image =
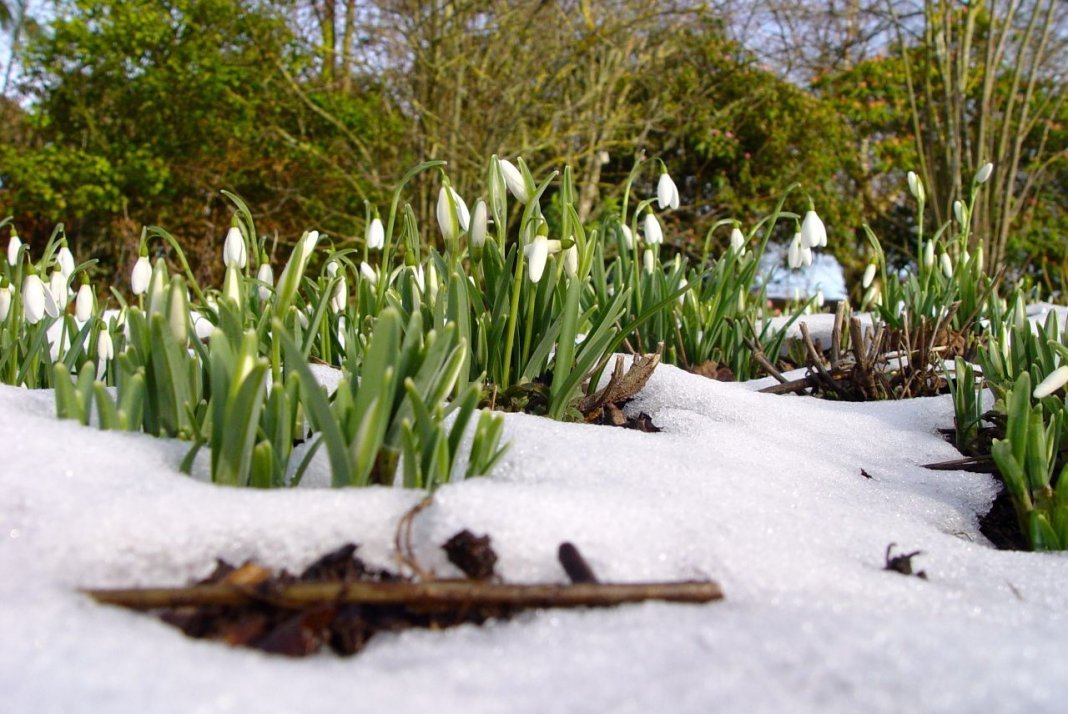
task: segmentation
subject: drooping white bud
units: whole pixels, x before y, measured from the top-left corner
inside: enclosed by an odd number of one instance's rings
[[[620,226],[622,238],[626,248],[629,250],[633,250],[634,246],[634,240],[632,230],[625,224],[621,224]]]
[[[131,276],[131,288],[134,295],[142,295],[147,291],[152,274],[152,267],[147,256],[143,255],[136,260]]]
[[[23,244],[19,237],[13,233],[10,238],[7,250],[7,260],[9,265],[13,267],[17,265],[19,254]]]
[[[536,236],[532,242],[525,249],[528,260],[528,275],[532,283],[538,283],[543,274],[549,252],[549,240],[544,236]]]
[[[655,264],[655,257],[652,248],[646,248],[643,254],[643,267],[645,272],[650,275],[654,272]]]
[[[965,213],[965,207],[962,201],[956,199],[953,203],[953,210],[955,217],[959,224],[964,225],[967,221]]]
[[[72,253],[66,245],[63,245],[57,253],[57,261],[59,265],[59,271],[63,274],[64,278],[68,278],[75,270],[75,262]]]
[[[369,250],[379,250],[383,248],[385,239],[384,231],[384,227],[380,218],[376,216],[368,226],[366,233],[366,245]]]
[[[369,281],[373,285],[378,283],[378,275],[374,268],[373,268],[366,262],[361,262],[360,267],[360,272],[363,278]]]
[[[994,166],[992,162],[987,162],[978,170],[975,176],[975,184],[983,184],[991,177]]]
[[[924,248],[923,264],[927,269],[934,267],[935,257],[935,248],[934,241],[928,241]]]
[[[803,262],[802,247],[803,249],[801,234],[796,232],[789,246],[787,258],[789,268],[793,270],[801,269]]]
[[[730,241],[731,249],[736,252],[744,253],[744,248],[746,240],[744,235],[740,229],[737,226],[732,229],[730,236]]]
[[[79,322],[84,324],[92,317],[94,305],[94,294],[91,286],[87,283],[82,283],[77,292],[77,296],[75,302],[75,312],[76,318]]]
[[[273,270],[269,262],[264,261],[259,266],[257,273],[257,280],[261,283],[257,290],[260,300],[265,301],[271,296],[274,280]]]
[[[5,283],[0,288],[0,322],[5,321],[10,311],[10,307],[13,299],[11,286]]]
[[[655,245],[663,243],[663,234],[661,226],[655,214],[650,211],[646,213],[644,220],[644,231],[646,244]]]
[[[230,227],[224,240],[223,257],[225,267],[235,267],[242,270],[247,266],[247,253],[244,239],[241,231],[239,227],[235,225]]]
[[[70,292],[67,284],[67,280],[60,270],[56,270],[51,274],[48,287],[56,304],[62,309],[66,307],[69,303],[70,297]]]
[[[821,247],[827,245],[827,235],[825,225],[815,211],[810,209],[806,212],[800,230],[803,246],[810,248]]]
[[[44,317],[46,309],[46,300],[52,296],[46,297],[46,289],[40,278],[34,272],[23,277],[22,292],[22,300],[25,319],[28,324],[36,324]]]
[[[667,172],[663,171],[660,175],[657,188],[657,199],[658,207],[663,210],[667,208],[676,209],[680,206],[679,192],[675,183]]]

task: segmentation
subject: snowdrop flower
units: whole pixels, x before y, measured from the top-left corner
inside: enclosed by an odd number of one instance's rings
[[[633,250],[634,246],[634,240],[632,230],[625,224],[621,224],[620,226],[624,244],[628,250]]]
[[[815,305],[820,308],[824,307],[825,301],[825,296],[822,289],[817,289],[815,300]]]
[[[812,248],[806,246],[802,246],[801,251],[802,264],[805,268],[811,266],[813,259],[813,253]]]
[[[652,248],[646,248],[643,254],[643,266],[646,273],[651,275],[654,271],[655,263],[655,257]]]
[[[470,232],[470,243],[472,247],[479,248],[484,244],[486,238],[488,223],[488,211],[486,203],[480,198],[476,203],[472,216]]]
[[[147,291],[152,274],[152,268],[147,255],[141,255],[136,262],[131,275],[131,288],[134,295],[142,295]]]
[[[563,252],[563,259],[564,269],[569,278],[574,278],[578,275],[579,260],[577,244],[574,244]]]
[[[70,296],[70,292],[67,285],[66,277],[62,274],[61,270],[55,270],[50,276],[48,288],[56,304],[64,308],[69,304]]]
[[[933,267],[935,260],[935,248],[934,241],[928,241],[924,249],[923,263],[925,267],[929,269]]]
[[[862,282],[862,288],[865,290],[870,287],[874,279],[876,271],[876,265],[873,263],[869,263],[864,272]]]
[[[238,268],[234,265],[227,267],[224,278],[223,291],[223,297],[237,304],[241,304],[241,295]]]
[[[338,313],[343,311],[347,302],[347,282],[343,273],[330,296],[329,306],[333,313]],[[331,260],[326,267],[326,272],[330,278],[336,277],[338,273],[339,267],[336,261]]]
[[[374,268],[371,267],[366,261],[360,263],[360,272],[362,276],[372,284],[377,284],[378,280],[378,275]]]
[[[680,202],[678,188],[666,170],[663,170],[660,175],[657,188],[657,202],[660,209],[670,208],[673,209],[678,209]]]
[[[1052,372],[1036,386],[1033,392],[1034,399],[1041,399],[1060,389],[1066,384],[1068,384],[1068,365],[1062,365]]]
[[[745,237],[739,227],[735,226],[732,230],[730,236],[730,243],[732,252],[733,251],[744,255]]]
[[[381,250],[384,246],[384,228],[381,219],[376,215],[367,228],[365,239],[366,241],[366,246],[368,250]]]
[[[498,159],[499,167],[507,188],[514,198],[522,204],[527,204],[530,198],[529,192],[524,178],[521,172],[516,166],[506,159]]]
[[[13,267],[18,264],[19,254],[23,244],[17,234],[12,229],[7,251],[7,260],[9,265]]]
[[[922,181],[914,171],[909,171],[907,174],[907,181],[909,189],[911,193],[917,201],[921,203],[925,201],[925,192]]]
[[[663,243],[663,236],[662,229],[658,220],[653,211],[646,212],[644,220],[644,231],[646,243],[650,245],[656,245]]]
[[[953,203],[953,211],[957,221],[962,225],[966,223],[965,207],[962,201],[956,199]]]
[[[524,249],[528,259],[528,275],[532,283],[538,283],[543,275],[549,252],[549,242],[546,236],[539,235],[534,238],[534,240]]]
[[[437,220],[444,239],[448,242],[455,240],[459,232],[468,228],[470,221],[470,215],[465,203],[453,189],[445,184],[439,191],[436,213]]]
[[[59,265],[59,269],[64,278],[68,278],[75,270],[75,262],[72,253],[66,245],[63,245],[57,253],[57,261]]]
[[[47,291],[42,281],[35,273],[31,272],[23,278],[22,291],[22,297],[25,320],[29,324],[36,324],[44,317],[46,309],[46,301],[51,299],[51,294],[46,295]]]
[[[806,213],[803,219],[800,232],[802,240],[803,247],[813,248],[827,246],[827,236],[826,229],[822,221],[814,210],[810,208]]]
[[[799,269],[803,266],[802,243],[802,238],[800,232],[794,234],[794,237],[788,249],[787,259],[789,268],[793,270]]]
[[[686,297],[690,294],[688,290],[677,297],[677,300],[680,305],[684,304]],[[685,278],[681,278],[679,284],[678,288],[688,288],[689,284]]]
[[[92,289],[88,282],[83,281],[78,290],[75,302],[75,311],[76,319],[81,323],[85,323],[92,317],[94,305],[94,294]]]
[[[984,252],[982,246],[977,247],[976,262],[976,268],[979,273],[982,273],[984,269],[984,265],[985,261],[984,256]]]
[[[105,328],[100,331],[97,343],[97,356],[101,363],[101,366],[108,361],[114,359],[114,346],[112,338],[109,331]]]
[[[241,230],[237,225],[232,225],[228,231],[224,241],[223,260],[226,267],[235,267],[242,270],[247,266],[247,253],[244,239]]]
[[[0,322],[5,321],[9,313],[12,300],[12,287],[3,279],[3,283],[0,287]]]
[[[274,279],[273,270],[265,255],[262,255],[257,274],[257,280],[261,283],[258,287],[258,297],[263,301],[267,300],[271,294],[274,283]]]
[[[948,278],[952,278],[954,268],[951,260],[949,256],[946,252],[942,252],[940,258],[941,269],[944,275]]]
[[[993,168],[994,168],[993,163],[987,161],[977,172],[974,179],[976,184],[982,184],[989,180],[992,174]]]

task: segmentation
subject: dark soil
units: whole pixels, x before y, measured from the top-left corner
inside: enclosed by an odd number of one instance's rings
[[[990,510],[979,518],[979,525],[981,533],[999,550],[1031,550],[1029,543],[1022,530],[1012,501],[1003,484],[1000,491],[994,501]]]

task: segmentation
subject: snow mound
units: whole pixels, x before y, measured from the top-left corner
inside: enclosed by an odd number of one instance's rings
[[[718,383],[662,365],[629,409],[645,411],[665,430],[657,435],[554,421],[520,414],[505,417],[512,449],[492,477],[445,486],[414,525],[420,561],[443,575],[455,575],[438,546],[461,527],[492,535],[502,577],[516,582],[560,582],[565,578],[554,556],[561,540],[576,542],[602,580],[618,582],[713,578],[725,589],[725,601],[699,606],[652,603],[600,611],[541,611],[485,626],[378,636],[354,659],[322,655],[298,662],[190,639],[148,616],[93,604],[77,588],[180,584],[207,574],[218,557],[298,570],[325,551],[352,540],[369,563],[391,567],[395,522],[422,494],[397,489],[260,491],[217,488],[176,472],[187,445],[137,434],[103,432],[54,419],[51,394],[0,387],[0,439],[5,446],[0,480],[0,712],[333,712],[342,709],[401,712],[650,712],[1060,711],[1067,696],[1068,556],[995,551],[978,532],[976,515],[988,509],[998,487],[988,475],[925,470],[921,464],[959,456],[935,431],[952,423],[952,406],[945,397],[893,403],[844,404],[756,393],[745,385]],[[883,571],[884,552],[891,541],[904,551],[923,550],[913,563],[929,580]]]

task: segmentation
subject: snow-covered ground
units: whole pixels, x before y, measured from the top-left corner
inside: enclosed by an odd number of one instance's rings
[[[492,477],[446,486],[416,522],[417,556],[442,574],[455,574],[437,546],[461,528],[492,535],[502,576],[515,582],[562,582],[555,549],[563,539],[576,542],[603,580],[615,582],[712,578],[721,583],[727,599],[702,606],[649,603],[608,610],[533,612],[485,626],[378,636],[354,659],[325,654],[297,661],[190,639],[152,617],[92,603],[78,588],[181,584],[209,573],[216,557],[298,570],[323,552],[353,540],[371,563],[391,567],[395,522],[422,494],[386,488],[263,492],[214,487],[176,472],[187,445],[137,434],[105,433],[53,418],[52,394],[0,386],[0,712],[459,712],[694,712],[1063,711],[1068,697],[1068,556],[996,551],[978,534],[977,515],[988,510],[997,488],[989,475],[924,470],[918,465],[959,456],[934,430],[952,424],[952,408],[947,398],[891,403],[845,404],[760,394],[745,385],[718,383],[662,365],[632,408],[647,411],[664,430],[660,435],[557,422],[516,413],[505,418],[512,450]],[[891,541],[902,551],[923,550],[913,563],[928,574],[927,581],[883,570],[884,552]]]

